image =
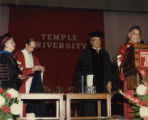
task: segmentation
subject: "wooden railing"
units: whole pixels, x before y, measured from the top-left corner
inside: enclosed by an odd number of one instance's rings
[[[37,100],[35,99],[42,100],[53,100],[57,101],[56,108],[57,108],[56,113],[56,117],[37,117],[34,119],[50,119],[55,120],[53,119],[65,120],[66,117],[66,120],[79,119],[90,119],[105,118],[101,116],[101,100],[105,99],[107,104],[107,114],[106,118],[110,118],[111,116],[111,104],[110,95],[106,93],[89,94],[81,94],[75,93],[59,94],[43,94],[37,93],[33,93],[31,94],[20,94],[19,98],[21,105],[21,109],[22,111],[20,117],[21,120],[26,120],[26,118],[22,116],[23,110],[23,100]],[[96,100],[98,104],[98,116],[96,117],[72,117],[71,114],[71,106],[72,100],[81,100],[79,101],[88,100]],[[64,99],[65,98],[67,99]]]

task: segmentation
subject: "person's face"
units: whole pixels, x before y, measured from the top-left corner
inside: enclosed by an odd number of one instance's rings
[[[92,46],[92,47],[96,48],[100,48],[101,46],[101,41],[100,37],[91,37],[91,41],[90,42]]]
[[[128,35],[129,38],[132,43],[138,43],[140,39],[140,31],[137,29],[133,29]]]
[[[27,53],[32,53],[36,47],[36,42],[35,41],[31,41],[29,45],[27,43],[26,46],[26,50],[29,52]]]
[[[13,39],[14,38],[10,38],[10,40],[8,40],[5,44],[5,49],[9,50],[9,52],[13,52],[15,49],[15,43]]]

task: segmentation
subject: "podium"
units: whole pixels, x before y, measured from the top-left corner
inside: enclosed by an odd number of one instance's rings
[[[148,72],[148,44],[135,44],[127,48],[127,50],[122,63],[121,66],[122,71],[123,69],[123,73],[127,81],[127,89],[130,90],[134,89],[139,83],[140,81],[140,77],[138,71],[139,69],[143,69]]]
[[[134,44],[128,48],[127,49],[123,60],[121,66],[122,73],[125,77],[124,85],[123,89],[124,87],[124,92],[132,95],[134,94],[133,91],[133,89],[135,89],[141,81],[141,77],[139,73],[139,69],[144,69],[142,70],[148,71],[148,44]],[[131,119],[132,117],[132,115],[128,113],[132,112],[132,110],[129,104],[124,103],[124,118],[127,119]]]

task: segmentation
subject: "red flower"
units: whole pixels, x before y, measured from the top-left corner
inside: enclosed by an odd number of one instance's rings
[[[3,106],[2,109],[3,112],[7,114],[10,110],[8,106]]]
[[[132,99],[134,97],[129,93],[125,93],[125,98],[128,99]]]
[[[144,120],[148,120],[148,117],[143,117]]]
[[[3,88],[0,88],[0,93],[3,93],[4,92]]]
[[[148,88],[147,86],[146,92],[148,95]]]
[[[133,101],[135,104],[140,103],[140,98],[134,97],[133,96]]]
[[[11,95],[9,93],[5,93],[5,95],[8,99],[9,101],[11,99]]]
[[[147,105],[146,101],[140,101],[139,104],[141,106],[147,106]]]
[[[139,73],[141,74],[142,78],[146,84],[147,83],[148,83],[148,81],[146,79],[146,77],[148,74],[145,70],[141,69],[139,69]]]
[[[147,72],[145,70],[141,69],[139,69],[139,71],[142,76],[142,77],[147,75]]]

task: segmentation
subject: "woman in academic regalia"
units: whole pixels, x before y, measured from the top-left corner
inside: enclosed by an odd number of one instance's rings
[[[20,69],[19,68],[15,59],[14,58],[12,53],[15,49],[15,43],[12,36],[9,34],[8,33],[4,34],[4,35],[0,37],[0,50],[1,48],[0,55],[0,86],[4,88],[4,89],[13,88],[16,90],[20,90],[19,89],[21,85],[21,81],[20,78],[22,78]]]

